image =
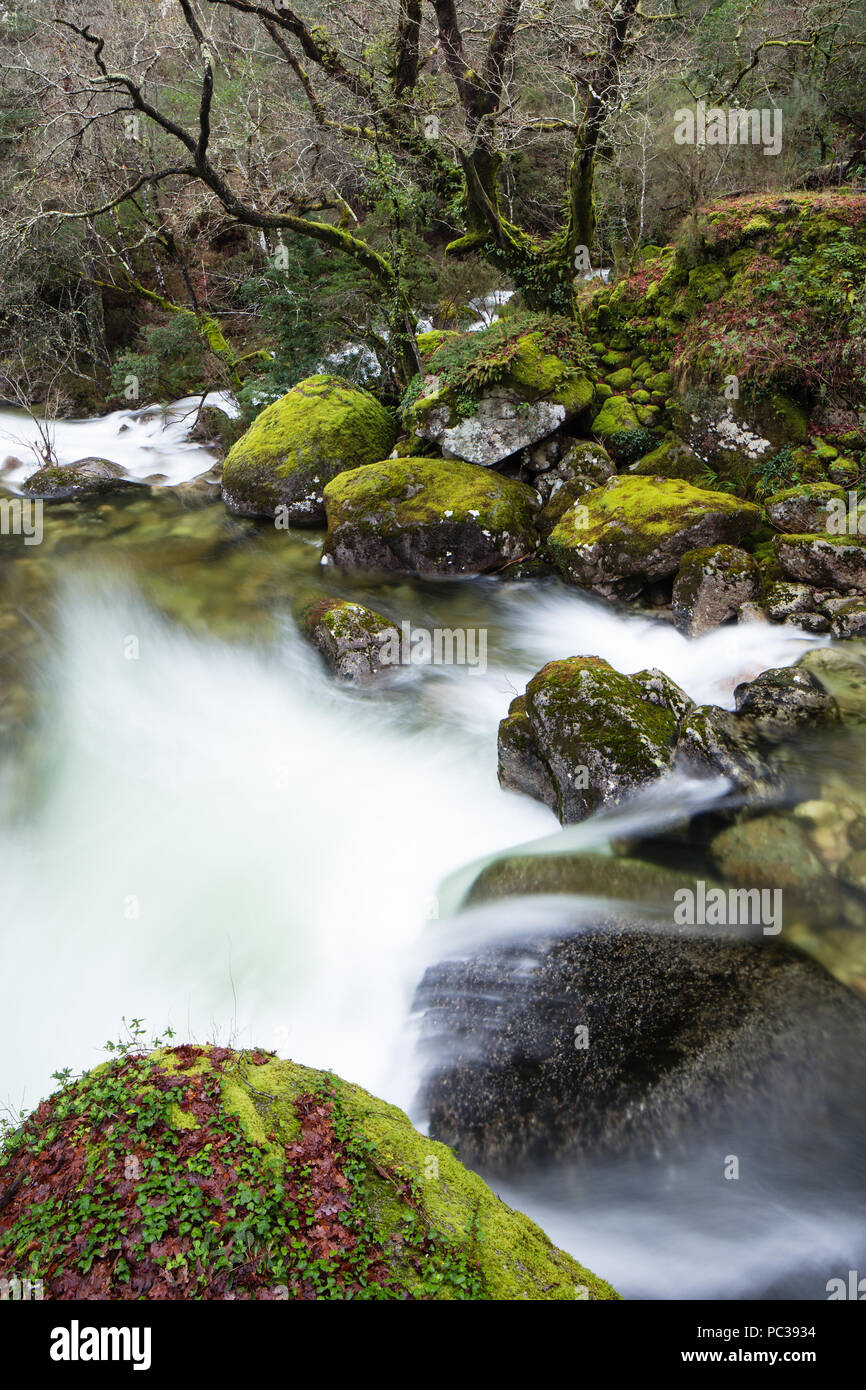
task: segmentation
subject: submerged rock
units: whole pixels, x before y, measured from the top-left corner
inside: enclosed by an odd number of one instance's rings
[[[535,517],[540,503],[537,494],[526,485],[470,463],[453,460],[402,457],[344,473],[326,486],[324,496],[328,527],[324,556],[339,568],[349,570],[379,570],[443,577],[489,572],[533,553],[537,544]]]
[[[838,886],[815,852],[803,827],[794,817],[773,813],[744,820],[721,831],[711,842],[710,852],[716,868],[722,878],[741,887],[777,890],[782,894],[784,918],[789,924],[793,913],[803,912],[806,920],[819,926],[833,926],[842,916],[842,901]]]
[[[700,489],[682,480],[620,476],[582,498],[581,509],[565,513],[549,537],[548,549],[562,576],[576,584],[605,592],[622,579],[656,580],[674,573],[687,551],[720,542],[736,542],[756,527],[761,515],[759,507],[729,495]]]
[[[223,468],[223,498],[230,511],[238,515],[274,517],[282,507],[289,525],[318,526],[325,523],[323,492],[326,483],[340,473],[387,458],[394,445],[397,430],[393,418],[371,394],[334,376],[322,374],[302,380],[280,399],[264,409],[228,453]]]
[[[553,1245],[537,1226],[501,1202],[479,1177],[463,1168],[448,1149],[416,1132],[403,1112],[338,1078],[265,1053],[186,1045],[110,1062],[44,1101],[4,1147],[0,1178],[7,1200],[0,1212],[0,1274],[41,1278],[51,1299],[390,1299],[535,1300],[616,1299],[614,1290]],[[159,1212],[158,1230],[147,1217]]]
[[[305,634],[324,657],[337,679],[342,683],[360,686],[368,685],[392,668],[389,653],[394,643],[400,643],[400,631],[388,618],[360,604],[348,600],[324,599],[310,606],[303,616],[302,627]]]

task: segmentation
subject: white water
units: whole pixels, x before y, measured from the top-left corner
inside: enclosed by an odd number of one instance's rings
[[[189,397],[166,408],[158,406],[118,410],[98,419],[58,420],[48,426],[57,463],[65,465],[93,456],[122,465],[130,478],[141,481],[160,474],[170,486],[192,479],[209,470],[214,457],[203,447],[186,439],[201,406],[201,397]],[[0,408],[0,478],[6,487],[17,488],[42,465],[42,438],[35,421],[22,410]],[[207,397],[205,404],[218,407],[231,415],[237,410],[229,396],[221,392]]]

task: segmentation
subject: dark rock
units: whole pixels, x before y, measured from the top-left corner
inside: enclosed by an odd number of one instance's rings
[[[743,603],[755,601],[761,593],[761,576],[758,564],[747,552],[731,546],[721,545],[688,552],[684,555],[673,587],[672,610],[677,627],[692,637],[709,631],[734,618]]]

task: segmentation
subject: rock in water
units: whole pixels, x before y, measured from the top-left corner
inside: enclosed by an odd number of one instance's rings
[[[672,611],[677,626],[690,636],[701,635],[736,617],[741,604],[755,601],[761,594],[761,578],[759,566],[750,554],[733,546],[720,545],[687,552],[682,559],[673,588]]]
[[[28,477],[23,490],[31,496],[61,500],[66,500],[103,495],[120,490],[141,486],[130,479],[121,465],[99,458],[87,458],[68,465],[46,465]]]
[[[394,444],[397,426],[388,411],[369,393],[333,376],[322,374],[302,380],[285,395],[263,410],[226,456],[223,472],[223,498],[230,511],[240,515],[275,517],[283,507],[288,524],[299,526],[324,525],[323,489],[338,473],[387,458]]]
[[[853,1132],[836,1117],[852,1115],[852,1099],[866,1087],[866,1007],[818,966],[781,945],[726,937],[707,927],[663,929],[638,909],[595,919],[593,927],[559,939],[526,937],[427,969],[417,996],[427,1066],[422,1098],[434,1137],[454,1148],[463,1161],[493,1175],[514,1175],[543,1163],[616,1156],[665,1158],[700,1144],[719,1143],[719,1158],[754,1146],[755,1136],[812,1155],[834,1182],[861,1170],[866,1127],[857,1106]],[[831,1160],[832,1143],[843,1149]]]
[[[400,643],[401,632],[389,619],[361,604],[345,600],[325,599],[311,605],[304,614],[302,624],[303,632],[324,657],[337,679],[344,684],[363,686],[369,684],[394,667],[388,656],[395,645]]]
[[[390,460],[342,474],[327,485],[324,495],[328,526],[324,555],[340,569],[386,571],[442,577],[477,574],[494,570],[534,552],[538,540],[534,524],[539,505],[538,494],[526,485],[467,462],[411,457]]]

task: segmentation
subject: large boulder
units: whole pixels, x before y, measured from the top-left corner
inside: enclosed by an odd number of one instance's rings
[[[851,536],[779,534],[773,538],[773,547],[781,569],[789,578],[809,584],[844,592],[866,589],[866,538]]]
[[[730,495],[700,489],[683,480],[619,476],[582,498],[579,506],[564,514],[547,541],[550,556],[564,577],[576,584],[606,592],[624,579],[655,580],[674,574],[687,551],[721,542],[736,543],[756,527],[761,517],[760,508]]]
[[[504,320],[483,331],[437,344],[427,357],[417,388],[411,392],[402,415],[407,431],[435,445],[443,456],[490,467],[549,436],[562,425],[584,416],[593,404],[595,388],[585,369],[589,350],[575,326],[552,317],[526,316],[516,320]]]
[[[533,1222],[508,1208],[476,1175],[465,1170],[446,1147],[416,1132],[403,1112],[337,1077],[261,1052],[185,1045],[111,1061],[43,1102],[5,1146],[0,1166],[5,1201],[0,1216],[0,1276],[40,1278],[49,1299],[148,1300],[371,1300],[564,1300],[617,1298],[612,1288],[553,1245]]]
[[[553,933],[547,912],[545,936],[513,934],[516,907],[510,908],[508,942],[428,968],[416,998],[429,1048],[422,1097],[432,1134],[485,1173],[509,1175],[549,1163],[627,1156],[643,1162],[670,1161],[698,1151],[721,1168],[726,1154],[759,1163],[765,1176],[772,1173],[776,1154],[796,1153],[837,1186],[847,1180],[859,1191],[866,1126],[857,1107],[851,1125],[837,1126],[834,1116],[852,1114],[851,1098],[866,1086],[866,1009],[853,993],[774,938],[706,926],[673,926],[674,903],[669,898],[667,922],[639,907],[595,908],[589,926]],[[678,883],[699,901],[702,882],[681,872]],[[497,905],[484,908],[491,932]],[[612,865],[611,899],[617,890],[616,865]],[[571,910],[563,906],[563,928]]]
[[[761,595],[761,571],[754,557],[734,546],[720,545],[687,552],[681,562],[673,588],[672,611],[676,625],[690,636],[700,635],[736,617],[741,604],[755,601]]]
[[[389,457],[397,433],[393,417],[369,393],[331,375],[321,374],[301,381],[284,396],[264,409],[229,452],[224,462],[222,494],[228,509],[238,515],[272,517],[282,514],[289,525],[314,526],[324,525],[323,489],[327,482],[342,472]]]
[[[678,721],[668,704],[661,703],[635,678],[623,675],[597,656],[576,658],[548,663],[528,684],[525,695],[513,701],[499,732],[499,780],[503,787],[524,792],[547,803],[565,825],[581,821],[599,807],[621,801],[668,770],[672,764]]]
[[[324,497],[328,528],[323,558],[344,570],[379,570],[444,577],[489,572],[534,552],[537,542],[534,520],[540,503],[536,492],[524,484],[467,462],[412,457],[392,460],[343,473],[325,487]]]

